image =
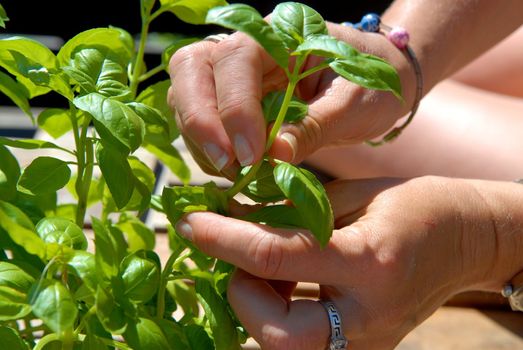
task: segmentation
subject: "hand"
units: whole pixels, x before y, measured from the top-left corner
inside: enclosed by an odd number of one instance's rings
[[[172,85],[169,95],[170,104],[176,112],[177,123],[192,155],[204,171],[215,175],[222,171],[227,175],[234,174],[239,164],[245,166],[256,162],[263,156],[267,133],[260,102],[265,93],[284,88],[287,82],[284,72],[256,42],[243,33],[235,33],[219,43],[204,41],[193,44],[176,52],[169,63]],[[310,103],[309,114],[301,123],[285,125],[281,130],[270,151],[272,157],[295,163],[299,162],[321,147],[341,142],[356,143],[381,135],[391,127],[397,119],[407,111],[411,100],[409,88],[405,88],[407,104],[401,104],[392,94],[367,90],[348,82],[327,68],[301,81],[297,89],[299,97]],[[329,23],[329,30],[332,35],[349,42],[357,48],[373,48],[373,54],[383,57],[399,69],[405,80],[414,83],[412,69],[400,51],[381,35],[367,36],[356,30]],[[306,65],[311,67],[316,64],[312,58]]]
[[[516,269],[523,266],[521,255],[510,255],[509,266],[499,263],[499,249],[514,250],[513,234],[507,245],[503,243],[503,234],[491,226],[497,215],[507,217],[507,208],[495,204],[495,209],[478,195],[477,184],[467,180],[423,177],[409,180],[383,179],[332,182],[326,186],[336,219],[336,228],[326,248],[321,251],[315,239],[305,230],[278,229],[202,212],[188,214],[177,227],[177,231],[187,236],[204,252],[238,266],[229,286],[228,294],[230,302],[242,323],[264,349],[325,349],[330,331],[326,311],[314,300],[291,300],[292,293],[298,281],[318,283],[320,287],[320,299],[332,299],[341,312],[345,334],[349,341],[351,350],[391,349],[411,330],[424,320],[455,293],[472,288],[498,290]],[[502,184],[505,196],[514,191],[521,195],[520,185]],[[500,198],[491,192],[484,192],[491,198]],[[516,207],[523,201],[515,195]]]

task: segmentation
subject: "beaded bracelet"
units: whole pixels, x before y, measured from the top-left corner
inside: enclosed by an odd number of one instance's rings
[[[379,146],[391,141],[398,137],[401,133],[410,123],[413,119],[418,109],[422,97],[423,89],[423,79],[420,65],[414,52],[408,44],[410,38],[408,33],[405,28],[397,27],[393,28],[381,23],[381,18],[376,14],[370,13],[362,17],[359,23],[353,24],[349,22],[343,22],[342,25],[354,28],[364,32],[379,33],[384,35],[399,49],[405,53],[414,70],[416,78],[416,92],[414,101],[410,112],[405,122],[401,125],[393,129],[386,134],[381,141],[376,142],[372,141],[365,142],[372,146]]]

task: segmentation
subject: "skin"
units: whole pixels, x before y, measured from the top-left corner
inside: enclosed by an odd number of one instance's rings
[[[341,312],[345,334],[352,350],[392,349],[410,331],[430,315],[449,298],[457,293],[470,290],[499,291],[504,283],[523,268],[523,255],[519,254],[523,248],[523,213],[519,210],[523,205],[523,186],[515,183],[478,180],[453,179],[442,177],[420,177],[411,179],[388,178],[361,180],[339,180],[326,185],[335,214],[336,228],[328,245],[322,251],[309,232],[302,230],[277,229],[201,211],[189,214],[177,225],[177,231],[184,235],[204,252],[238,266],[228,288],[229,301],[242,323],[263,349],[325,349],[330,331],[325,311],[320,304],[312,300],[290,300],[297,281],[320,284],[320,298],[333,300]]]

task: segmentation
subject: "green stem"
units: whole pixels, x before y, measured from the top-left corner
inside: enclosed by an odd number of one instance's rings
[[[78,197],[78,201],[76,215],[76,224],[80,227],[84,227],[85,216],[87,208],[87,203],[89,188],[91,183],[93,170],[93,145],[87,138],[87,133],[91,118],[85,117],[81,130],[81,134],[79,140],[79,147],[77,151],[78,168],[78,172],[75,187]]]
[[[137,54],[135,60],[133,68],[132,75],[130,79],[130,88],[132,96],[136,96],[138,85],[140,81],[140,77],[144,62],[143,62],[145,50],[146,41],[148,34],[150,22],[152,17],[149,17],[149,14],[142,14],[142,24],[140,37],[140,41]]]
[[[320,64],[302,73],[298,76],[298,80],[301,80],[317,72],[327,68],[329,67],[329,62],[327,61],[325,61]]]
[[[40,350],[44,349],[46,345],[54,341],[60,340],[59,339],[59,335],[56,333],[52,333],[50,334],[49,334],[40,339],[36,345],[33,350]]]
[[[165,311],[165,295],[168,278],[172,271],[175,266],[178,266],[179,263],[184,260],[189,256],[191,252],[189,251],[183,254],[180,254],[176,252],[170,255],[169,259],[167,261],[163,271],[162,271],[160,284],[158,293],[157,308],[157,317],[162,319]]]
[[[165,64],[161,64],[156,67],[150,70],[139,77],[139,82],[142,82],[150,78],[156,74],[162,71],[166,68],[166,66]]]

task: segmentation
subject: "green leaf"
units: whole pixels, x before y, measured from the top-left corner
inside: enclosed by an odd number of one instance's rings
[[[134,252],[140,250],[153,250],[155,246],[155,233],[141,221],[137,218],[126,213],[121,213],[117,226],[121,231],[125,233],[129,246],[129,251]]]
[[[318,34],[328,34],[327,28],[324,20],[319,13],[307,5],[295,2],[285,2],[277,5],[271,15],[271,25],[275,31],[283,40],[288,48],[292,51],[299,45],[306,41],[312,36]]]
[[[51,142],[41,140],[33,139],[11,139],[3,137],[0,137],[0,144],[2,144],[11,147],[25,149],[51,149],[66,150],[61,147]]]
[[[164,117],[161,112],[145,104],[137,102],[132,102],[127,105],[144,121],[145,127],[145,133],[144,140],[146,143],[158,146],[170,145],[172,141],[170,133],[170,127],[168,122]]]
[[[94,233],[95,245],[95,253],[96,269],[101,276],[106,276],[108,277],[117,276],[119,271],[120,258],[117,245],[117,242],[108,229],[99,219],[92,217],[92,225]]]
[[[71,175],[71,171],[67,163],[59,159],[48,157],[38,157],[32,161],[30,165],[24,169],[18,182],[18,189],[22,192],[32,195],[44,194],[54,192],[64,187],[67,183]]]
[[[63,70],[73,79],[78,83],[82,90],[82,94],[97,92],[104,96],[116,98],[119,100],[125,100],[130,98],[131,92],[127,85],[127,73],[125,68],[116,59],[111,57],[111,53],[108,48],[86,48],[80,49],[74,53],[69,66],[63,67]]]
[[[126,211],[136,210],[142,212],[149,208],[151,199],[151,194],[153,190],[156,179],[154,172],[144,163],[134,156],[130,156],[128,159],[129,165],[131,169],[134,181],[134,190],[129,201],[121,210]]]
[[[176,15],[180,19],[185,22],[193,24],[204,24],[208,11],[214,7],[227,5],[227,2],[223,0],[200,0],[196,1],[192,0],[160,0],[163,9],[170,11]]]
[[[3,8],[1,4],[0,5],[0,27],[5,28],[5,22],[9,21],[9,19],[4,8]]]
[[[103,140],[121,148],[123,150],[132,152],[140,146],[143,140],[145,131],[144,122],[130,107],[123,103],[97,93],[92,93],[75,98],[73,102],[76,107],[89,113],[93,116],[95,127]]]
[[[129,203],[133,193],[135,180],[131,167],[125,154],[123,154],[111,147],[105,147],[101,144],[98,144],[96,151],[96,157],[101,171],[104,177],[105,181],[118,208],[122,208]]]
[[[333,60],[329,65],[335,72],[346,79],[366,88],[392,92],[397,98],[402,99],[401,92],[401,83],[398,75],[395,69],[389,64],[378,57],[366,54],[360,54],[350,58]]]
[[[57,243],[61,245],[65,245],[76,250],[86,250],[88,246],[87,240],[81,228],[79,227],[73,222],[67,219],[59,217],[49,217],[41,220],[36,226],[36,231],[45,243]]]
[[[125,66],[131,61],[133,53],[132,40],[130,43],[127,36],[129,35],[120,29],[114,28],[95,28],[80,33],[65,43],[58,53],[57,57],[61,66],[67,66],[76,53],[80,50],[86,48],[105,48],[110,49],[113,54],[113,57],[119,57],[121,64]]]
[[[108,350],[108,348],[102,340],[94,334],[93,335],[90,331],[89,333],[89,328],[87,328],[87,333],[82,343],[80,350]]]
[[[229,312],[227,305],[227,301],[222,298],[215,290],[207,280],[197,278],[195,284],[195,289],[198,297],[208,319],[212,335],[217,350],[228,350],[241,349],[235,323]]]
[[[32,277],[19,267],[13,264],[6,262],[0,262],[0,321],[5,321],[14,320],[25,317],[27,315],[31,312],[31,307],[27,301],[27,296],[32,286],[35,282],[34,278]]]
[[[285,205],[272,205],[270,206],[264,206],[259,210],[240,217],[238,218],[247,221],[254,222],[268,225],[273,227],[284,228],[297,228],[302,227],[304,223],[302,217],[297,209],[297,208]]]
[[[12,50],[10,52],[14,59],[17,65],[18,72],[37,86],[43,86],[51,89],[65,97],[69,100],[72,100],[73,96],[73,92],[70,86],[60,71],[55,68],[49,68],[39,63],[39,61],[35,61],[29,58],[23,53]]]
[[[4,199],[9,201],[15,197],[17,192],[16,185],[21,174],[20,167],[16,158],[6,147],[0,144],[0,198]]]
[[[30,299],[33,313],[39,318],[53,331],[59,334],[67,330],[71,330],[76,320],[78,312],[75,301],[70,292],[66,287],[56,280],[42,280],[39,284]]]
[[[72,129],[70,111],[66,109],[56,108],[46,108],[38,115],[37,122],[39,127],[45,131],[54,138],[56,139],[62,136]]]
[[[123,281],[124,291],[124,295],[128,297],[131,301],[143,303],[147,302],[154,296],[158,289],[160,276],[160,272],[156,263],[143,257],[143,251],[139,251],[127,256],[122,262],[120,268],[120,274]]]
[[[281,190],[275,182],[273,172],[274,167],[266,160],[264,160],[256,174],[256,178],[247,185],[241,192],[253,200],[260,203],[275,202],[282,200],[286,198]],[[237,181],[247,174],[251,168],[251,166],[242,168]]]
[[[211,182],[203,186],[175,187],[164,187],[162,195],[162,203],[167,217],[174,226],[182,216],[186,213],[194,211],[210,211],[224,214],[228,206],[226,194],[218,189],[215,184]]]
[[[5,349],[14,350],[29,350],[28,346],[20,336],[16,330],[12,328],[0,325],[0,338],[2,341],[2,345]]]
[[[172,145],[166,145],[159,147],[149,144],[145,146],[145,149],[155,156],[175,175],[181,180],[183,184],[187,185],[189,183],[191,176],[191,171],[183,158],[176,148]]]
[[[18,107],[34,121],[34,119],[28,99],[29,97],[29,92],[24,85],[19,83],[13,79],[8,75],[0,71],[0,91],[13,101]]]
[[[167,101],[167,96],[168,90],[171,85],[171,81],[168,79],[154,84],[149,85],[146,89],[142,91],[136,99],[135,101],[148,105],[161,113],[163,119],[167,121],[169,128],[169,133],[171,142],[179,136],[179,132],[174,117],[174,112],[168,104]]]
[[[283,91],[273,91],[264,96],[262,100],[262,106],[264,117],[267,123],[272,122],[276,120],[279,112],[283,103],[285,92]],[[289,104],[287,112],[285,116],[284,121],[288,123],[295,123],[301,121],[308,113],[308,104],[305,102],[294,96],[293,96]]]
[[[193,348],[189,347],[189,342],[184,332],[182,327],[174,321],[163,319],[157,319],[155,321],[162,331],[171,349],[176,350],[181,350],[202,349],[200,348]]]
[[[95,256],[91,253],[84,251],[75,251],[73,256],[68,260],[67,264],[70,269],[74,275],[78,276],[91,291],[94,292],[96,291],[98,284],[98,278],[96,269],[96,265]]]
[[[274,172],[275,181],[284,193],[292,202],[300,214],[305,228],[309,229],[319,242],[321,247],[325,247],[331,237],[334,225],[333,213],[326,193],[321,183],[316,179],[314,175],[305,169],[301,169],[285,162],[281,162],[275,167]]]
[[[103,286],[99,285],[96,294],[96,312],[99,319],[105,330],[106,330],[114,334],[123,334],[127,328],[128,322],[127,318],[126,318],[124,309],[118,304],[110,290],[106,290]]]
[[[130,322],[123,336],[129,345],[134,349],[161,350],[166,350],[173,349],[169,344],[161,329],[153,320],[145,318],[139,318],[136,323],[135,321]]]
[[[45,244],[36,233],[33,225],[31,221],[20,209],[9,203],[0,200],[0,225],[14,242],[25,249],[26,252],[30,254],[36,255],[42,259],[45,257],[46,251]]]
[[[4,68],[10,73],[15,76],[20,83],[26,87],[30,98],[44,94],[50,91],[49,87],[36,85],[27,75],[33,70],[30,74],[37,74],[43,67],[48,72],[56,72],[58,65],[56,57],[52,51],[44,45],[37,41],[27,38],[16,36],[0,40],[0,66]],[[13,52],[18,53],[17,58],[24,58],[23,62],[18,62],[13,55]],[[23,65],[23,63],[32,62],[36,67],[31,68]]]
[[[166,48],[163,52],[162,55],[162,63],[166,66],[166,70],[168,73],[168,66],[171,58],[173,54],[181,48],[185,46],[189,45],[200,40],[199,38],[182,38],[177,40]]]
[[[297,47],[293,53],[293,55],[308,54],[312,54],[323,57],[332,58],[349,58],[359,54],[357,50],[345,42],[329,35],[314,35]]]
[[[189,324],[184,327],[184,331],[188,340],[190,345],[190,349],[207,350],[214,350],[216,349],[211,338],[210,338],[208,333],[206,331],[203,326],[194,324]]]
[[[274,30],[262,17],[257,10],[250,6],[245,4],[233,4],[228,6],[218,7],[211,10],[207,13],[206,23],[211,24],[219,25],[229,29],[240,31],[250,36],[259,43],[276,62],[281,68],[287,68],[289,63],[289,54],[284,42]]]

